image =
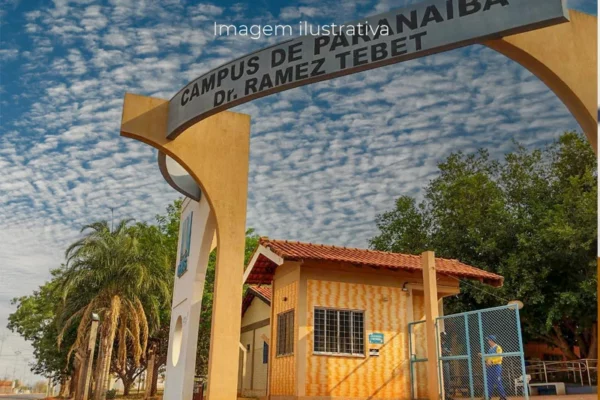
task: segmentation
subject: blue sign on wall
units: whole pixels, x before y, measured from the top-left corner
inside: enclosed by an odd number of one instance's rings
[[[188,257],[190,252],[191,234],[192,227],[193,211],[188,216],[183,223],[181,233],[180,259],[179,263],[177,267],[177,276],[180,277],[187,271],[188,267]]]
[[[372,333],[368,335],[369,341],[369,343],[372,344],[384,344],[384,334],[382,333]]]

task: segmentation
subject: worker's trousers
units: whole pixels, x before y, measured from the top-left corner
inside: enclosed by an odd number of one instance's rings
[[[494,364],[492,365],[488,365],[486,369],[487,379],[487,389],[488,399],[491,399],[496,386],[498,389],[498,393],[501,398],[506,398],[506,394],[503,386],[502,377],[502,364]]]

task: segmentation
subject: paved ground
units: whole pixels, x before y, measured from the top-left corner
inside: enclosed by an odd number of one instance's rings
[[[0,395],[0,399],[5,400],[30,400],[41,399],[47,397],[43,394],[12,394],[8,395]]]
[[[599,395],[595,394],[586,394],[584,395],[564,395],[556,396],[558,395],[542,396],[531,396],[530,399],[533,400],[597,400]]]

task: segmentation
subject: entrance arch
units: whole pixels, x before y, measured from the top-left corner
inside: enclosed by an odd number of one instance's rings
[[[507,37],[498,40],[488,41],[483,44],[517,62],[530,71],[549,87],[565,105],[575,118],[584,132],[590,144],[597,154],[597,104],[598,100],[597,91],[597,17],[571,10],[570,15],[571,22]]]
[[[238,316],[241,308],[248,174],[250,127],[250,116],[224,110],[186,126],[175,139],[167,139],[169,120],[169,100],[126,94],[123,109],[121,135],[142,141],[158,149],[161,171],[173,187],[186,195],[196,191],[206,198],[213,213],[217,239],[217,256],[211,345],[209,363],[208,400],[224,399],[231,400],[236,399],[240,320]],[[545,83],[564,103],[580,124],[592,146],[597,152],[597,95],[596,58],[597,52],[596,17],[570,10],[571,22],[481,42],[521,64]],[[190,188],[188,179],[185,187],[177,185],[182,180],[171,177],[165,159],[167,155],[186,170],[197,186]],[[165,400],[183,399],[185,397],[171,397],[165,392]],[[211,234],[203,227],[204,236]],[[193,375],[195,371],[183,371]]]

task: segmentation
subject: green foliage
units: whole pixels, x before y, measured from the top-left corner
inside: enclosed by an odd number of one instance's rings
[[[398,252],[417,253],[433,248],[439,257],[456,258],[468,264],[503,275],[505,279],[503,288],[495,289],[474,283],[462,284],[462,295],[447,302],[447,311],[454,312],[503,304],[505,299],[519,299],[526,304],[521,316],[527,339],[541,340],[558,347],[569,357],[575,357],[570,348],[578,344],[584,356],[594,357],[597,346],[596,329],[597,321],[596,258],[597,236],[597,171],[595,155],[584,137],[573,132],[566,132],[554,143],[542,150],[527,151],[522,145],[500,162],[491,159],[485,149],[470,155],[455,152],[439,165],[439,176],[430,182],[425,191],[425,199],[417,205],[414,199],[404,196],[397,200],[395,209],[379,216],[376,222],[380,233],[369,242],[373,249]]]
[[[111,389],[106,391],[106,399],[111,400],[116,398],[117,393],[116,389]]]
[[[56,289],[57,281],[62,273],[62,269],[51,270],[52,280],[43,285],[31,295],[12,299],[11,304],[17,306],[16,311],[9,315],[8,329],[17,333],[32,344],[36,361],[32,368],[34,373],[52,378],[55,383],[60,382],[61,377],[70,372],[71,366],[66,363],[68,347],[74,343],[77,329],[72,328],[65,332],[64,339],[67,349],[56,346],[59,330],[54,321],[55,311],[60,303],[60,297]]]
[[[131,306],[123,306],[130,312],[125,318],[131,318],[127,324],[132,328],[136,317],[140,324],[130,332],[143,331],[143,324],[148,323],[148,335],[163,337],[168,334],[173,281],[181,200],[177,200],[167,208],[167,216],[156,215],[156,225],[125,221],[111,229],[106,221],[94,223],[84,228],[88,234],[67,250],[68,265],[52,271],[52,278],[31,295],[13,299],[12,304],[18,308],[9,317],[9,329],[20,334],[24,339],[31,342],[36,360],[32,371],[54,379],[57,384],[74,372],[68,354],[70,349],[74,349],[85,339],[91,311],[102,313],[106,310],[107,300],[111,295],[118,294],[134,305],[137,298],[142,306],[134,313]],[[136,356],[143,358],[142,349],[138,347]],[[128,365],[132,364],[129,359],[133,352],[127,351]],[[146,341],[142,334],[140,344]],[[85,314],[84,325],[80,324]],[[139,321],[139,317],[144,317],[145,321]],[[61,346],[56,346],[60,338]]]
[[[216,254],[216,249],[210,254],[207,270],[203,294],[199,329],[196,364],[196,375],[207,375],[208,369],[208,360],[210,344],[212,315],[213,299],[215,274]],[[246,231],[246,240],[244,266],[248,263],[258,245],[260,236],[255,233],[254,229],[251,228]]]

